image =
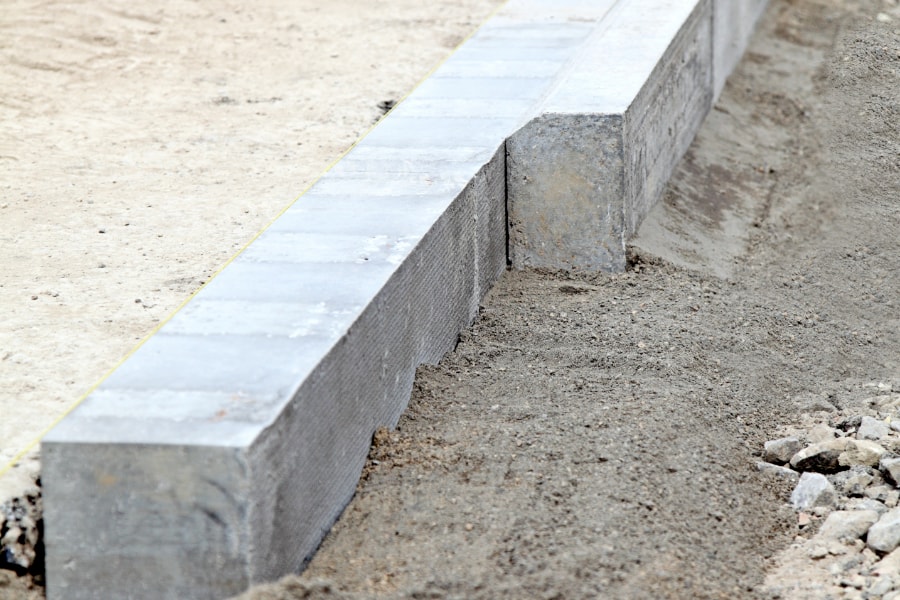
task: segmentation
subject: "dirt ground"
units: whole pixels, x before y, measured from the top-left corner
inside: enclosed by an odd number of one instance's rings
[[[507,274],[485,302],[480,319],[440,365],[422,368],[408,411],[395,432],[380,432],[356,496],[303,575],[252,591],[249,598],[823,598],[822,588],[795,586],[777,571],[797,530],[784,485],[762,477],[753,469],[764,442],[795,422],[828,415],[818,410],[860,402],[868,382],[900,380],[900,192],[900,31],[900,11],[895,0],[774,0],[760,32],[634,247],[631,269],[620,276],[528,272]],[[379,115],[378,102],[400,97],[499,3],[491,0],[300,3],[165,3],[7,1],[0,5],[0,301],[0,469],[310,182]],[[0,571],[0,599],[40,596]],[[811,580],[822,575],[798,562],[788,577]]]
[[[317,598],[816,598],[864,597],[857,590],[830,589],[812,560],[789,562],[788,546],[798,533],[797,517],[785,503],[791,488],[755,471],[764,441],[796,423],[827,419],[831,411],[862,402],[872,382],[900,382],[900,10],[893,0],[774,0],[757,37],[633,247],[630,271],[618,276],[536,272],[508,273],[485,301],[480,318],[440,365],[421,368],[409,409],[395,432],[379,432],[357,494],[303,575],[252,590],[242,600]]]

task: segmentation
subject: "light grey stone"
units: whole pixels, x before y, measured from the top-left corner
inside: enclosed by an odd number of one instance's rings
[[[886,485],[877,485],[867,488],[864,492],[865,496],[879,501],[883,503],[886,501],[891,492],[895,491],[892,486]]]
[[[886,456],[900,456],[900,436],[888,435],[877,442],[884,447],[886,451]]]
[[[856,574],[850,574],[838,579],[838,585],[844,589],[843,600],[863,600],[862,594],[856,593],[856,591],[861,590],[865,587],[866,581],[863,576]]]
[[[879,462],[879,470],[891,481],[896,485],[900,485],[900,457],[892,456],[883,456]]]
[[[774,464],[783,464],[788,463],[793,456],[802,449],[802,445],[797,437],[786,437],[765,442],[764,447],[764,460]]]
[[[610,27],[587,41],[580,60],[539,108],[541,114],[509,139],[508,183],[510,226],[510,258],[514,268],[539,267],[621,271],[625,268],[625,245],[659,197],[677,161],[685,151],[712,104],[712,6],[709,1],[673,0],[662,10],[649,0],[618,3],[608,16]],[[640,36],[624,24],[641,22]]]
[[[812,444],[830,441],[838,437],[840,432],[836,429],[831,427],[821,422],[809,430],[807,437],[808,442]]]
[[[900,393],[888,393],[883,391],[878,395],[874,396],[867,399],[867,403],[871,406],[876,407],[883,411],[889,412],[900,407]]]
[[[868,530],[879,518],[879,513],[873,510],[856,510],[852,511],[836,511],[829,513],[816,536],[825,539],[835,539],[841,541],[858,539],[864,536]]]
[[[863,566],[867,569],[869,569],[880,560],[880,555],[864,544],[864,547],[860,555],[863,559]]]
[[[813,538],[807,546],[806,551],[807,555],[811,558],[818,559],[824,558],[828,556],[843,556],[851,552],[851,548],[847,545],[835,539]],[[836,562],[832,566],[836,566],[840,563]]]
[[[896,585],[895,577],[889,574],[885,574],[873,578],[866,587],[866,592],[869,598],[878,598],[883,596],[894,589],[895,589]]]
[[[841,568],[840,572],[861,571],[867,563],[867,557],[864,551],[867,550],[865,543],[862,539],[853,539],[843,542],[844,547],[848,548],[848,552],[840,559],[834,562]],[[868,552],[874,554],[870,549]]]
[[[798,483],[791,495],[791,503],[795,510],[807,510],[816,507],[827,507],[832,506],[836,498],[834,488],[824,475],[817,473],[803,473],[800,478]]]
[[[843,510],[871,510],[881,514],[888,511],[888,507],[881,502],[871,498],[852,498],[843,503]]]
[[[756,463],[757,470],[765,475],[784,479],[793,482],[798,481],[800,474],[793,470],[783,466],[760,461]]]
[[[886,449],[882,446],[874,442],[866,440],[849,440],[845,450],[839,455],[838,460],[839,465],[843,467],[848,467],[856,465],[877,466],[880,460],[886,453]]]
[[[848,438],[833,438],[826,441],[811,444],[793,456],[790,461],[791,468],[800,471],[811,471],[825,473],[832,473],[842,469],[838,459],[846,449],[850,441]]]
[[[513,135],[507,143],[508,153],[509,227],[511,259],[515,267],[548,267],[620,271],[625,267],[625,194],[622,119],[621,115],[544,115],[532,121]]]
[[[890,428],[886,422],[868,416],[863,416],[859,427],[857,431],[857,439],[877,441],[888,435]]]
[[[829,479],[838,491],[846,495],[853,496],[862,496],[865,489],[875,481],[881,479],[877,472],[870,467],[864,466],[854,466],[847,470],[829,476]]]
[[[875,524],[870,527],[867,537],[867,545],[875,551],[885,553],[891,552],[900,546],[900,509],[895,508],[883,514]]]
[[[897,490],[891,490],[886,496],[884,500],[885,505],[891,508],[896,507],[900,501],[900,492]]]
[[[900,547],[887,554],[883,557],[870,568],[870,573],[874,575],[881,575],[900,576]]]

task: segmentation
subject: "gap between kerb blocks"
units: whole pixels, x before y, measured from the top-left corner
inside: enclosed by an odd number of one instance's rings
[[[386,118],[309,191],[45,438],[42,450],[49,598],[222,598],[302,568],[354,492],[375,428],[396,423],[407,403],[417,366],[439,361],[476,316],[480,301],[511,260],[513,267],[619,270],[624,267],[624,245],[659,195],[743,49],[764,0],[513,0]]]

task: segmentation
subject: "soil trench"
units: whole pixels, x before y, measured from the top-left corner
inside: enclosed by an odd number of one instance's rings
[[[862,401],[871,382],[900,380],[900,250],[900,138],[898,124],[900,10],[892,0],[774,0],[747,54],[634,245],[628,272],[615,276],[525,271],[508,273],[484,302],[479,319],[440,365],[421,367],[407,413],[395,431],[379,431],[356,495],[303,574],[252,590],[240,598],[717,598],[828,597],[820,592],[766,587],[765,575],[798,532],[797,518],[786,502],[791,487],[756,470],[764,441],[802,419],[827,419],[830,413]],[[793,575],[799,580],[822,575],[800,565]]]

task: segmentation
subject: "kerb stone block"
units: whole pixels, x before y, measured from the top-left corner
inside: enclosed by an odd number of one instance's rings
[[[508,139],[508,195],[510,258],[513,268],[542,268],[617,272],[626,269],[626,245],[662,194],[674,168],[691,143],[727,76],[740,56],[765,2],[761,0],[633,0],[616,4],[588,41],[580,54],[538,109],[538,115]]]
[[[562,114],[546,114],[534,119],[513,135],[507,142],[510,258],[515,267],[527,266],[596,269],[599,265],[616,266],[623,255],[621,247],[624,243],[625,187],[623,145],[623,120],[621,115]]]

